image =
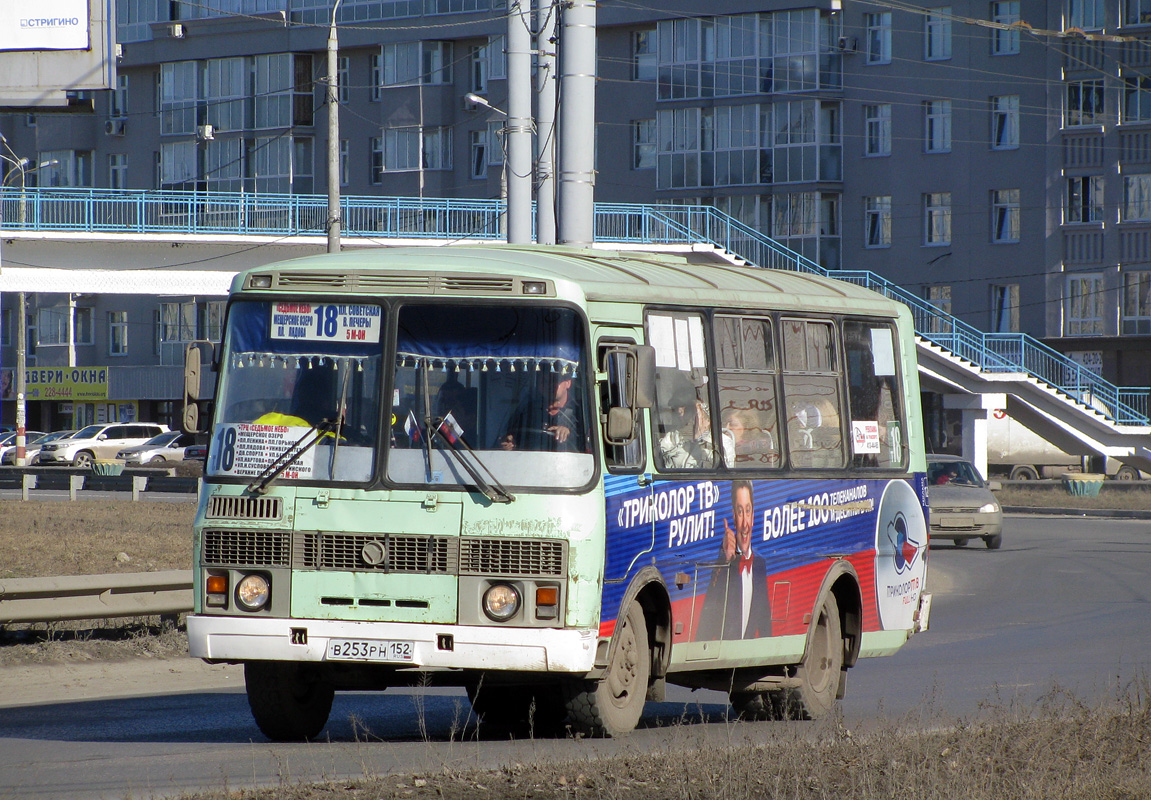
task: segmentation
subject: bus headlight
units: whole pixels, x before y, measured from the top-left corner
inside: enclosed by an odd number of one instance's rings
[[[519,609],[520,603],[519,594],[515,588],[508,584],[500,583],[490,586],[484,593],[482,603],[484,612],[492,621],[503,622],[513,618]]]
[[[254,611],[261,609],[267,604],[270,594],[270,585],[268,580],[265,576],[258,574],[249,574],[240,580],[236,588],[236,598],[238,602],[245,610]]]

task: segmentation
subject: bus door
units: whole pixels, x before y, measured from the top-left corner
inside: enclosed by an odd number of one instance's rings
[[[652,482],[646,458],[643,415],[641,411],[636,413],[631,438],[612,441],[605,424],[601,425],[606,469],[604,473],[606,539],[604,573],[605,587],[602,617],[605,621],[614,619],[630,579],[646,564],[650,563],[655,531],[652,509]],[[596,398],[601,411],[600,418],[605,419],[609,408],[633,405],[635,398],[629,396],[629,361],[625,349],[637,341],[637,332],[629,328],[601,327],[595,329],[597,368],[601,375]]]

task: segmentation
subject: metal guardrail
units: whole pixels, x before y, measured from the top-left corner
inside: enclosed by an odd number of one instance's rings
[[[192,611],[193,603],[191,570],[171,570],[161,572],[37,578],[0,579],[0,624],[60,621],[178,614]]]
[[[826,269],[711,206],[596,204],[594,222],[596,240],[649,244],[691,244],[703,241],[724,249],[757,266],[814,273],[860,283],[912,308],[918,334],[987,371],[1028,373],[1079,402],[1085,403],[1119,424],[1151,425],[1151,387],[1117,387],[1027,334],[986,334],[872,272]],[[6,228],[42,231],[62,230],[95,232],[272,235],[322,235],[327,214],[326,197],[318,195],[177,192],[157,190],[63,189],[7,189],[0,198],[0,218]],[[506,201],[350,196],[341,198],[344,236],[351,238],[405,238],[501,240]]]
[[[142,496],[149,492],[196,495],[199,490],[200,478],[190,477],[147,476],[126,474],[115,476],[101,476],[90,473],[67,470],[26,472],[18,468],[0,468],[0,490],[21,490],[23,500],[28,500],[33,491],[69,491],[72,500],[78,499],[78,493],[86,491],[117,492],[131,492],[133,500],[146,499]]]

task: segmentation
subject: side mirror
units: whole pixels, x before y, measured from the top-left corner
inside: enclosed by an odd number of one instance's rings
[[[204,363],[202,349],[207,349],[209,364],[214,356],[214,345],[209,341],[195,341],[189,343],[185,350],[184,379],[184,404],[181,428],[186,433],[201,433],[206,432],[201,427],[201,403],[204,402],[202,386],[203,368]]]
[[[649,345],[635,345],[634,350],[636,363],[635,368],[634,408],[651,409],[655,402],[655,381],[656,367],[655,348]]]
[[[633,436],[635,419],[634,413],[630,408],[615,407],[608,409],[606,427],[606,437],[609,442],[623,444],[632,440]]]

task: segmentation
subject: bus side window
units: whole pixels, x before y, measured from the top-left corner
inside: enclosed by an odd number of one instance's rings
[[[792,466],[798,468],[843,468],[844,452],[840,405],[840,377],[836,362],[834,328],[829,321],[786,318],[781,321],[784,361],[784,389],[787,419],[788,451]]]
[[[707,380],[707,362],[703,318],[701,314],[690,312],[651,312],[646,320],[648,340],[656,353],[656,404],[652,417],[656,444],[654,448],[657,465],[661,471],[714,469],[719,463],[719,454],[713,430]]]
[[[777,371],[771,323],[768,319],[716,315],[714,325],[721,424],[724,432],[724,460],[729,468],[740,469],[776,468],[780,465],[776,376]]]
[[[857,467],[891,468],[903,465],[906,451],[905,421],[897,385],[894,330],[890,325],[848,320],[843,325],[850,413],[854,432],[852,464]],[[872,425],[878,440],[861,433]]]

